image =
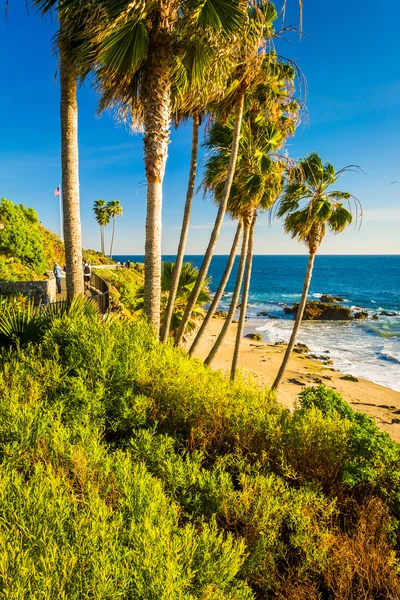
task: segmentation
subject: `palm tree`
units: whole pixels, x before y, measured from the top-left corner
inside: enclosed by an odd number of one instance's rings
[[[238,49],[238,67],[235,74],[237,90],[235,94],[237,98],[235,108],[235,118],[233,134],[228,167],[224,187],[215,222],[199,273],[199,278],[194,288],[181,323],[175,337],[175,345],[179,346],[183,339],[185,328],[196,300],[196,296],[200,291],[204,280],[207,274],[226,212],[236,166],[239,146],[240,132],[244,108],[246,91],[256,84],[263,72],[263,66],[271,60],[268,56],[266,61],[262,51],[265,47],[265,39],[271,37],[273,30],[273,24],[277,17],[277,13],[273,4],[267,1],[258,3],[257,7],[251,5],[248,12],[249,23]]]
[[[160,335],[161,341],[165,342],[168,340],[174,304],[178,289],[180,275],[183,263],[184,256],[189,229],[191,210],[194,192],[195,181],[197,170],[198,142],[200,119],[199,114],[195,113],[193,116],[192,131],[192,144],[189,174],[189,178],[183,219],[177,255],[174,266],[174,270],[166,309]]]
[[[238,30],[242,29],[246,21],[246,4],[237,0],[227,3],[219,0],[195,1],[190,4],[183,0],[160,0],[148,3],[125,0],[98,0],[106,12],[105,31],[101,32],[101,49],[97,72],[103,97],[102,108],[117,104],[130,112],[134,125],[142,124],[145,132],[144,139],[145,165],[147,184],[147,204],[145,258],[145,312],[158,336],[160,319],[161,281],[161,224],[162,188],[170,134],[170,124],[172,112],[171,90],[174,79],[182,75],[181,64],[189,43],[199,30],[203,39],[198,49],[197,78],[200,82],[205,65],[209,69],[210,63],[207,48],[207,32],[220,38],[219,49],[223,48]]]
[[[67,296],[69,300],[76,296],[83,295],[82,260],[82,242],[80,210],[78,147],[78,130],[77,79],[84,74],[79,70],[77,57],[82,47],[88,22],[87,2],[75,2],[73,8],[68,8],[63,0],[32,0],[33,5],[37,6],[43,15],[56,8],[58,14],[59,28],[56,40],[59,58],[60,90],[61,144],[61,185],[63,205],[63,222],[66,263],[66,276]]]
[[[224,324],[218,337],[205,362],[209,366],[223,342],[234,315],[239,298],[244,273],[246,268],[245,284],[236,339],[234,359],[232,367],[232,378],[234,378],[238,358],[246,311],[250,280],[253,251],[253,237],[257,210],[269,210],[281,190],[283,165],[270,159],[269,154],[283,143],[283,134],[279,129],[260,119],[260,114],[255,117],[251,113],[244,122],[239,152],[238,168],[232,188],[229,203],[229,210],[232,215],[241,219],[244,225],[244,231],[241,256],[230,307]],[[218,194],[218,181],[223,173],[224,167],[223,154],[216,154],[209,159],[205,172],[205,177],[210,179],[208,185],[214,188],[215,193]],[[221,137],[229,131],[226,126],[220,132]]]
[[[329,189],[344,173],[361,169],[357,166],[349,165],[337,172],[331,163],[323,163],[318,154],[312,153],[300,162],[300,168],[294,181],[286,184],[277,212],[277,217],[284,217],[284,231],[308,246],[309,255],[308,264],[301,299],[297,310],[295,322],[287,348],[280,368],[272,387],[273,391],[277,389],[281,381],[296,340],[297,335],[303,316],[310,284],[315,256],[326,232],[326,227],[335,234],[344,230],[346,226],[352,222],[352,203],[357,214],[361,204],[351,193]],[[350,210],[346,209],[343,205],[343,201],[347,202]]]
[[[292,98],[292,84],[295,73],[293,68],[283,63],[276,63],[265,82],[259,84],[253,92],[249,100],[240,141],[238,160],[238,171],[235,176],[228,205],[228,212],[238,217],[241,222],[250,205],[254,208],[247,217],[251,223],[254,210],[269,210],[281,190],[282,180],[282,157],[275,156],[273,161],[269,156],[270,152],[278,148],[288,136],[293,134],[298,118],[299,105]],[[233,127],[232,119],[224,123],[216,122],[210,131],[205,145],[211,153],[206,164],[203,186],[206,191],[211,191],[218,202],[223,190],[229,158]],[[188,352],[192,355],[217,307],[229,278],[236,250],[235,243],[232,248],[225,273],[209,310]],[[228,322],[217,342],[221,344],[229,324]],[[236,286],[239,295],[241,280],[237,279]]]
[[[112,259],[112,255],[115,233],[116,217],[122,214],[123,209],[121,204],[119,200],[112,200],[107,203],[106,209],[109,217],[113,219],[112,235],[110,247],[110,259]]]
[[[108,211],[107,204],[105,200],[95,200],[93,210],[94,211],[96,220],[100,227],[101,241],[101,250],[102,254],[105,254],[105,226],[109,224],[110,220],[110,215]]]

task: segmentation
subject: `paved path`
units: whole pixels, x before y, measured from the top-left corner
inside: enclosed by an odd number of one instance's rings
[[[63,301],[67,299],[66,278],[64,275],[61,280],[61,294],[56,293],[56,301]],[[97,295],[99,293],[93,287],[89,290],[85,289],[85,295],[89,297]]]

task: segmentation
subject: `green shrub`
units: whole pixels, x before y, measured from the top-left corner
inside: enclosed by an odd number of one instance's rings
[[[248,600],[258,598],[309,600],[342,598],[394,599],[399,596],[397,531],[391,487],[396,488],[393,456],[384,457],[377,439],[365,449],[368,432],[375,434],[324,388],[306,390],[293,416],[262,391],[239,382],[233,383],[170,346],[157,343],[148,324],[118,319],[109,321],[72,311],[52,320],[40,343],[0,351],[0,595],[18,600],[23,598],[174,599]],[[380,471],[376,482],[360,477],[354,484],[343,477],[352,460],[363,467],[378,463]],[[357,437],[355,427],[363,427],[363,438]]]
[[[0,253],[7,257],[11,257],[21,261],[26,266],[40,273],[46,269],[46,265],[43,238],[41,233],[39,220],[36,212],[31,208],[26,208],[21,204],[16,206],[12,202],[4,198],[0,200]]]

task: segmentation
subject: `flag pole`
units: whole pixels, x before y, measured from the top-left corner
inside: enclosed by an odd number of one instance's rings
[[[61,184],[59,187],[60,192],[59,195],[60,216],[60,235],[61,241],[64,241],[63,230],[63,212],[62,195]]]

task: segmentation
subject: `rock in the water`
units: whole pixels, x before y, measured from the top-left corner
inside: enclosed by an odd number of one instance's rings
[[[263,312],[257,313],[257,316],[263,316],[268,317],[270,316],[269,313],[265,312],[266,311],[261,311]]]
[[[311,302],[307,302],[304,311],[303,320],[326,320],[331,321],[342,320],[346,321],[354,319],[363,319],[368,317],[368,313],[361,311],[353,314],[350,308],[344,307],[340,305],[325,303],[317,301],[313,301]],[[284,310],[286,314],[291,314],[296,315],[299,307],[299,303],[295,303],[292,307],[285,306]]]
[[[285,345],[287,344],[283,341],[277,341],[279,342],[275,342],[274,346],[275,345],[276,346],[280,346]]]
[[[374,314],[372,317],[373,320],[378,320],[379,319],[378,315]]]
[[[328,303],[343,302],[345,298],[337,297],[327,294],[323,294],[320,298],[320,301],[324,303]]]
[[[360,311],[354,313],[351,318],[360,320],[368,318],[368,313],[364,311]]]
[[[382,316],[388,316],[390,317],[395,316],[399,316],[399,314],[395,312],[390,312],[383,310],[379,313]]]
[[[262,338],[261,334],[255,333],[250,333],[245,336],[245,337],[257,341],[261,341],[262,339]]]
[[[359,381],[358,378],[355,377],[351,375],[348,374],[341,377],[340,378],[340,379],[348,381],[357,382]]]

